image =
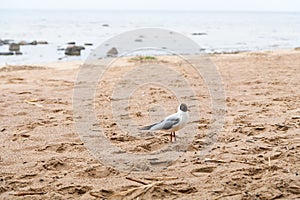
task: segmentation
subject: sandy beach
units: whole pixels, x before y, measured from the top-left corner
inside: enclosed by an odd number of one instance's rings
[[[201,108],[200,119],[192,121],[178,133],[192,132],[196,135],[186,153],[168,168],[157,172],[124,172],[105,165],[90,153],[76,131],[72,103],[74,84],[81,63],[68,62],[38,66],[12,66],[0,68],[1,95],[0,106],[0,199],[151,199],[300,199],[300,84],[300,50],[278,50],[273,51],[250,52],[231,54],[211,54],[210,58],[217,68],[222,78],[226,95],[226,108],[225,123],[211,151],[201,159],[194,153],[205,146],[204,139],[211,122],[210,117],[211,111],[209,105],[210,98],[203,81],[194,80],[193,87],[198,88],[200,92],[195,101],[200,102]],[[129,152],[136,153],[150,152],[168,143],[169,136],[165,133],[159,133],[144,140],[140,140],[121,134],[115,123],[108,105],[117,100],[110,98],[113,90],[110,84],[117,82],[117,78],[124,72],[118,69],[118,64],[123,69],[130,68],[139,61],[132,59],[127,61],[125,57],[122,62],[116,63],[116,68],[111,70],[97,89],[96,95],[97,101],[95,106],[97,117],[107,136],[114,144]],[[150,122],[143,105],[153,105],[162,100],[166,106],[166,114],[176,112],[177,104],[176,99],[170,94],[155,88],[146,92],[150,99],[142,102],[137,98],[131,99],[131,104],[136,106],[131,108],[132,118],[140,125]],[[148,63],[162,62],[181,70],[181,65],[176,60],[160,58]],[[180,70],[181,75],[189,77],[190,73]]]

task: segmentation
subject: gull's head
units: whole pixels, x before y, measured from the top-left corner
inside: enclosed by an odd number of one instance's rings
[[[186,104],[182,103],[181,103],[178,108],[178,111],[185,112],[189,111],[189,110]]]

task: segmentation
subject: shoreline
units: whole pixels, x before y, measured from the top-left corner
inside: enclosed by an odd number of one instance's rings
[[[10,64],[0,65],[0,69],[2,68],[16,66],[28,66],[43,67],[47,67],[61,69],[67,69],[78,68],[83,64],[86,62],[82,60],[69,60],[65,61],[63,60],[61,61],[39,62],[31,64]],[[196,54],[199,55],[205,55],[211,57],[217,56],[234,55],[248,56],[254,54],[269,54],[267,55],[281,54],[300,53],[300,47],[294,47],[296,48],[284,49],[267,50],[251,51],[241,51],[223,52],[217,53],[219,52],[210,53]],[[161,55],[155,56],[155,55],[152,57],[161,58],[172,57],[175,55]],[[129,59],[135,57],[139,57],[137,56],[125,56],[121,57],[115,57],[118,58],[125,59]],[[187,54],[186,56],[192,56],[188,54]],[[184,54],[181,56],[185,56]]]

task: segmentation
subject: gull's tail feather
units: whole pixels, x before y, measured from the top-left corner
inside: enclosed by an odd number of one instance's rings
[[[139,128],[137,129],[142,130],[149,130],[153,127],[159,123],[155,123],[155,124],[150,125]]]

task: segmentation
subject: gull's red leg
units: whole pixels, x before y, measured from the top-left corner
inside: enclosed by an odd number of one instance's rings
[[[171,132],[170,135],[170,142],[172,143],[173,132]]]
[[[176,141],[176,136],[174,131],[173,134],[175,143]]]

